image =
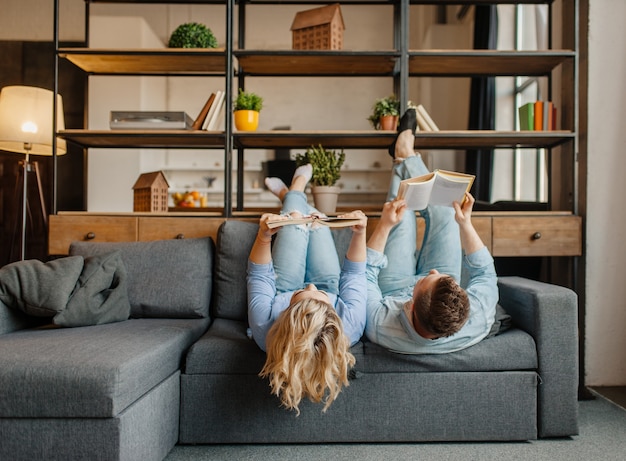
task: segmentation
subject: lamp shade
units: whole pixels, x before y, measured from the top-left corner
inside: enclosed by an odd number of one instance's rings
[[[27,151],[24,144],[29,144],[28,154],[52,155],[53,125],[53,92],[45,89],[27,86],[5,86],[0,92],[0,150],[23,153]],[[62,100],[61,96],[57,94],[57,130],[64,130],[64,121]],[[64,155],[67,151],[65,140],[57,139],[57,155]]]

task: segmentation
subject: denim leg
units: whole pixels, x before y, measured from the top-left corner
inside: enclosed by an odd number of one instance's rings
[[[272,249],[272,256],[276,278],[276,288],[278,292],[292,291],[304,287],[305,281],[309,235],[309,226],[295,225],[281,227],[277,234]],[[286,194],[283,204],[282,213],[297,211],[304,215],[309,213],[310,207],[307,203],[305,194],[297,191],[291,191]]]
[[[416,249],[417,238],[416,217],[413,211],[407,209],[402,219],[391,231],[384,250],[388,260],[387,267],[381,270],[379,274],[379,286],[384,296],[412,286],[416,279],[417,256]],[[402,162],[394,165],[388,193],[388,200],[392,200],[396,197],[399,185],[401,180],[429,173],[420,155],[413,157],[409,157]]]
[[[421,211],[426,226],[424,238],[417,265],[417,274],[418,278],[426,276],[431,269],[436,269],[441,273],[450,275],[458,282],[460,281],[462,262],[462,253],[459,228],[454,218],[454,208],[439,206],[430,206],[425,210]]]
[[[305,282],[306,284],[311,283],[315,284],[318,289],[334,294],[338,294],[338,289],[340,274],[340,264],[333,237],[329,228],[325,226],[318,225],[309,231],[309,243],[307,256]]]

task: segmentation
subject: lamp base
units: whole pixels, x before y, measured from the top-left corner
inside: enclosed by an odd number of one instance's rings
[[[18,224],[21,223],[20,236],[20,248],[19,259],[23,261],[26,257],[26,240],[27,216],[33,224],[33,218],[28,197],[28,181],[30,173],[34,173],[35,181],[38,197],[38,206],[44,226],[47,230],[47,215],[38,161],[30,162],[27,154],[25,159],[19,162],[20,166],[16,179],[15,192],[16,199],[18,199],[21,206],[20,219],[15,221],[15,227],[12,236],[10,260],[13,260],[13,254],[16,236],[18,233]]]

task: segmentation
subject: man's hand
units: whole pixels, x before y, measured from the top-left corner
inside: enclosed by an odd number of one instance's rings
[[[465,225],[471,224],[471,216],[473,208],[475,201],[474,197],[467,191],[465,194],[465,199],[462,206],[457,202],[454,202],[453,204],[455,211],[455,219],[461,227]]]
[[[406,209],[406,202],[401,199],[395,199],[395,200],[388,202],[384,204],[380,220],[380,223],[390,229],[392,228],[400,222]]]
[[[457,202],[453,203],[455,211],[455,220],[459,225],[461,244],[463,249],[467,255],[471,254],[483,248],[484,244],[473,226],[471,219],[471,214],[475,200],[469,192],[466,192],[465,196],[465,200],[462,206]]]

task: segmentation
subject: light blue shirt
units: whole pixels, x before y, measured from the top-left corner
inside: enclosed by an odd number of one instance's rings
[[[258,264],[248,261],[248,320],[253,339],[264,352],[266,348],[266,336],[273,323],[284,310],[289,306],[293,291],[276,293],[274,263]],[[344,332],[352,345],[359,341],[363,333],[366,320],[366,262],[352,262],[345,257],[339,281],[339,294],[327,293],[330,300],[342,322]]]
[[[470,314],[468,320],[461,330],[451,336],[432,340],[421,337],[414,329],[403,307],[412,297],[413,285],[384,298],[378,285],[378,273],[387,263],[387,257],[382,253],[368,248],[367,263],[368,294],[366,334],[369,340],[395,352],[410,354],[441,354],[462,350],[479,342],[488,335],[494,321],[498,298],[497,279],[493,259],[486,247],[463,257],[463,271],[467,276],[467,284],[465,288],[470,302]]]

